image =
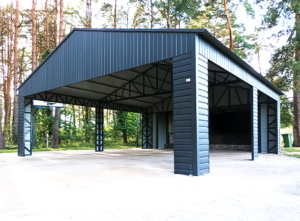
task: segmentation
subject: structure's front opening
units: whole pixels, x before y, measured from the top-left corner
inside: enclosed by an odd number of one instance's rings
[[[211,62],[209,62],[209,116],[209,128],[210,150],[222,150],[245,151],[251,151],[251,138],[252,134],[251,129],[251,98],[250,93],[252,87],[232,74],[220,68]]]

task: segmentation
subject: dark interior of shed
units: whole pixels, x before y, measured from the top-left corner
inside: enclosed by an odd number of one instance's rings
[[[221,150],[238,150],[251,151],[251,101],[251,86],[237,77],[232,73],[230,73],[211,62],[209,62],[209,135],[210,149]]]

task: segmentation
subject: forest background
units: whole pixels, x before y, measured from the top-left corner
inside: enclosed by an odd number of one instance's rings
[[[205,28],[214,36],[231,50],[247,62],[251,64],[255,69],[288,95],[281,98],[281,128],[293,128],[294,146],[300,146],[299,88],[300,54],[300,4],[298,0],[164,0],[6,0],[2,0],[0,6],[0,137],[0,149],[13,149],[17,147],[18,127],[18,88],[24,81],[43,61],[73,28],[144,28],[148,29],[159,28],[181,29],[186,28]],[[39,149],[46,147],[46,135],[48,134],[51,148],[65,147],[94,148],[95,109],[86,107],[66,105],[62,108],[51,108],[47,107],[38,110],[34,118],[33,141],[34,148]],[[104,131],[106,147],[125,147],[141,145],[141,130],[139,126],[142,116],[135,113],[108,110],[104,110],[105,126]]]

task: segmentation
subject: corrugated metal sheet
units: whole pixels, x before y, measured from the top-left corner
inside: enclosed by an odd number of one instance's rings
[[[263,83],[260,78],[260,81],[257,76],[255,76],[250,72],[246,70],[245,69],[245,68],[241,66],[241,64],[233,60],[228,56],[220,51],[219,48],[209,42],[203,38],[202,38],[200,34],[197,38],[198,39],[197,44],[197,48],[198,52],[208,59],[224,69],[251,85],[255,87],[259,90],[276,100],[280,100],[279,94],[272,89],[268,86],[267,86],[265,81],[267,81],[265,78]],[[258,72],[257,75],[259,75]]]
[[[195,34],[190,33],[154,32],[116,32],[75,30],[57,49],[34,73],[20,88],[20,95],[24,96],[56,88],[105,75],[117,72],[150,63],[173,57],[190,52],[191,48],[191,39],[194,39]]]

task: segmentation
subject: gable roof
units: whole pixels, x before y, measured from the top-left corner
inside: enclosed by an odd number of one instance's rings
[[[215,47],[221,52],[223,53],[232,60],[261,82],[267,86],[280,95],[284,95],[285,94],[255,70],[246,62],[234,53],[217,39],[210,34],[206,29],[102,29],[80,28],[74,28],[63,40],[53,51],[32,73],[20,86],[19,89],[24,86],[29,79],[45,64],[50,57],[54,56],[55,52],[63,45],[74,32],[105,32],[118,33],[122,32],[127,33],[177,33],[196,34],[205,39]]]

